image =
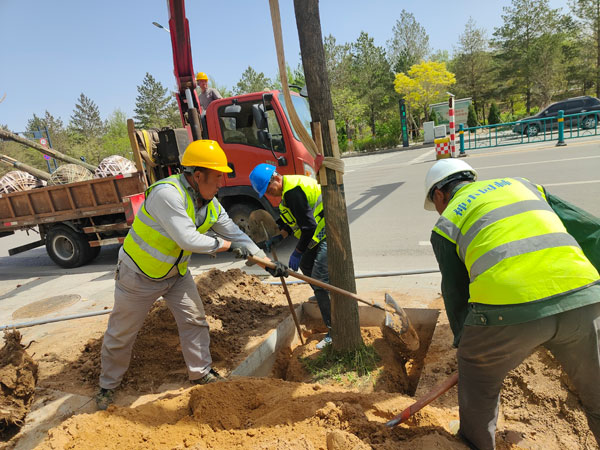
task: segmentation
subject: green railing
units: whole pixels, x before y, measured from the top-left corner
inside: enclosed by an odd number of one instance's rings
[[[484,148],[525,144],[535,142],[553,141],[562,142],[567,139],[589,136],[600,135],[600,128],[598,124],[600,112],[586,112],[564,116],[562,109],[557,117],[539,118],[514,122],[483,126],[464,128],[462,123],[459,127],[460,153],[470,150]],[[563,137],[558,135],[563,131]]]

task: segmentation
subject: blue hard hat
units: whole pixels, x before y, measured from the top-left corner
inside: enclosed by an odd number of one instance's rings
[[[254,189],[258,194],[261,199],[263,197],[271,180],[272,176],[276,169],[273,165],[263,163],[256,166],[252,171],[249,176],[250,181]]]

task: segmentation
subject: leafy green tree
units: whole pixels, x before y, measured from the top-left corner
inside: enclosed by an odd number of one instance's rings
[[[247,67],[234,89],[235,94],[238,95],[255,92],[259,92],[272,89],[273,83],[269,78],[265,76],[263,72],[258,73],[250,66]]]
[[[490,106],[490,108],[488,116],[488,125],[491,125],[501,123],[500,111],[499,110],[496,103],[492,102]]]
[[[455,83],[455,79],[454,75],[446,69],[445,63],[440,63],[431,61],[413,65],[407,74],[402,73],[396,74],[394,85],[396,92],[405,96],[406,102],[412,107],[417,108],[424,112],[425,117],[425,121],[429,120],[430,109],[429,105],[441,100],[445,95],[446,90]]]
[[[368,122],[374,136],[376,130],[375,123],[391,102],[393,93],[392,89],[393,77],[389,63],[386,58],[385,49],[374,45],[374,39],[362,31],[356,42],[351,45],[351,63],[353,83],[359,98],[366,108]]]
[[[100,115],[98,106],[90,99],[82,93],[81,93],[73,111],[73,113],[70,119],[69,128],[75,133],[84,141],[89,141],[95,139],[99,139],[102,135],[104,131],[104,125]]]
[[[407,72],[413,65],[417,64],[426,59],[430,52],[429,41],[429,37],[424,27],[417,22],[413,14],[408,12],[403,9],[400,16],[392,30],[393,37],[387,43],[387,51],[389,62],[395,72]]]
[[[465,26],[465,29],[459,37],[458,45],[455,51],[455,57],[452,64],[452,69],[456,76],[458,94],[462,96],[471,97],[476,111],[480,109],[480,105],[483,101],[484,93],[489,83],[489,74],[491,67],[491,58],[488,47],[488,42],[485,30],[476,27],[476,23],[470,17]]]
[[[468,111],[467,126],[470,127],[476,127],[478,124],[477,116],[473,105],[472,102],[469,106]]]
[[[177,105],[173,96],[169,94],[168,89],[165,87],[150,74],[146,73],[141,85],[137,86],[138,94],[136,101],[134,110],[135,114],[136,127],[146,129],[150,128],[175,127],[181,126],[178,109]]]
[[[581,19],[584,25],[585,29],[589,34],[590,39],[586,39],[583,43],[584,46],[588,42],[594,50],[595,56],[594,66],[595,72],[596,97],[600,97],[600,0],[570,0],[569,3],[574,14]]]
[[[299,63],[296,69],[292,70],[290,66],[286,62],[286,74],[289,85],[293,85],[301,87],[305,86],[305,80],[302,65]],[[279,71],[276,76],[275,80],[272,85],[272,89],[277,89],[281,91],[282,87]]]
[[[559,29],[561,17],[558,10],[550,9],[548,0],[513,0],[511,6],[503,8],[503,25],[495,30],[494,34],[495,38],[493,42],[498,52],[497,57],[502,61],[499,79],[510,78],[514,80],[513,88],[516,92],[525,96],[527,113],[531,111],[532,103],[537,80],[541,72],[551,73],[560,70],[560,61],[556,52],[547,53],[557,43],[551,37],[553,31]],[[548,82],[542,82],[546,87]]]
[[[54,116],[46,110],[43,116],[39,117],[34,113],[32,118],[28,120],[26,129],[31,132],[47,129],[50,136],[50,140],[52,147],[61,152],[66,154],[70,154],[70,148],[69,135],[64,126],[62,119]]]
[[[126,120],[127,120],[125,113],[118,109],[117,109],[107,118],[105,128],[106,132],[102,138],[103,156],[104,157],[112,155],[120,155],[132,160],[130,143],[128,135]]]

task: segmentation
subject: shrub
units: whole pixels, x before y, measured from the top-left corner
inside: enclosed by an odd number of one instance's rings
[[[468,111],[467,126],[471,128],[472,127],[476,127],[478,124],[477,116],[474,108],[473,104],[470,104],[469,107]]]
[[[501,123],[501,119],[500,112],[495,102],[492,102],[490,108],[488,116],[488,125],[491,125]]]

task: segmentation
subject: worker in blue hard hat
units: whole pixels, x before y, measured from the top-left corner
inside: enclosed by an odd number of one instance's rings
[[[277,222],[280,230],[280,234],[275,235],[266,242],[267,249],[284,239],[287,235],[292,234],[299,240],[289,260],[289,268],[297,271],[299,267],[305,275],[327,283],[329,282],[327,259],[327,247],[325,229],[325,220],[321,195],[321,188],[314,178],[300,175],[281,175],[276,172],[275,166],[263,163],[256,166],[250,174],[250,180],[253,187],[261,198],[266,194],[281,198],[279,209],[280,218]],[[331,329],[331,311],[329,293],[321,287],[312,286],[325,325]],[[323,340],[318,343],[316,348],[321,349],[332,342],[329,332]]]

